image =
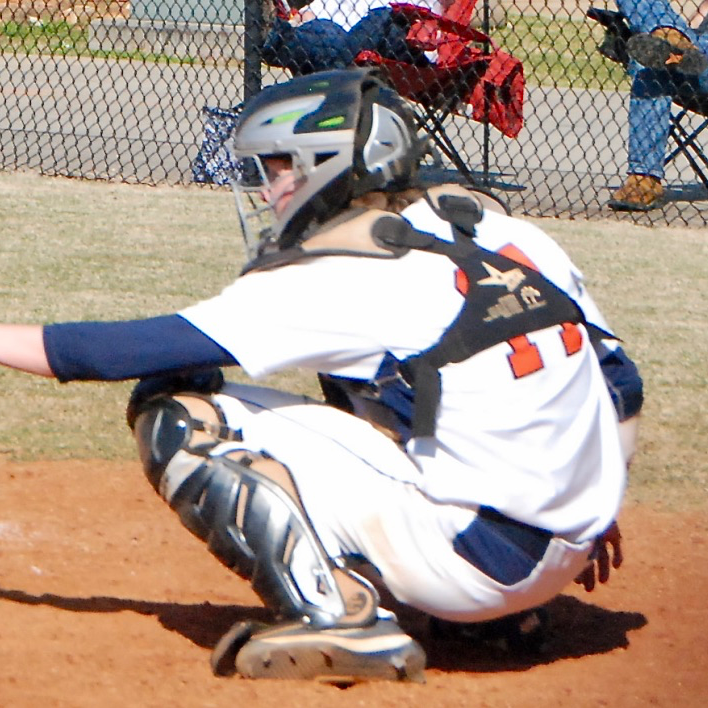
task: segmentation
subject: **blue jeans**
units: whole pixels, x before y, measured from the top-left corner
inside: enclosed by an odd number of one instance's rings
[[[306,74],[319,71],[345,68],[353,63],[354,57],[349,48],[347,32],[339,25],[330,20],[320,19],[313,20],[297,27],[291,26],[286,20],[276,17],[261,49],[262,58],[267,64],[288,69],[295,75]]]
[[[662,179],[664,175],[664,161],[669,135],[672,96],[686,92],[708,92],[708,71],[697,77],[683,77],[675,72],[648,69],[630,60],[627,70],[633,80],[630,97],[629,118],[628,173],[649,175]],[[687,20],[674,11],[668,0],[616,0],[617,7],[626,18],[633,32],[648,33],[660,27],[672,27],[683,33],[700,49],[708,55],[708,33],[699,34],[688,26]]]
[[[378,8],[371,11],[347,32],[339,25],[327,19],[315,19],[295,27],[277,17],[261,49],[263,60],[268,64],[285,68],[297,75],[320,71],[345,68],[352,65],[357,54],[363,50],[373,50],[387,58],[416,64],[427,63],[424,53],[410,48],[406,42],[406,37],[409,27],[398,22],[389,8]]]

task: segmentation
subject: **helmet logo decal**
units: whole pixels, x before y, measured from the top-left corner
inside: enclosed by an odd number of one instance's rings
[[[264,125],[276,125],[285,123],[290,122],[294,122],[305,114],[305,110],[294,110],[269,119],[263,122]]]
[[[328,128],[337,127],[341,125],[346,121],[345,116],[340,115],[325,119],[317,123],[317,127],[324,128]]]

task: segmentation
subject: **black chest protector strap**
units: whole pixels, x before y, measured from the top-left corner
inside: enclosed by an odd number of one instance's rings
[[[448,364],[461,362],[486,349],[517,337],[558,324],[584,322],[584,317],[579,307],[569,296],[534,269],[504,256],[481,248],[461,229],[454,227],[455,242],[442,241],[433,235],[411,229],[405,232],[385,229],[381,223],[378,237],[384,240],[391,238],[397,239],[396,245],[449,257],[457,265],[456,286],[465,299],[460,312],[438,341],[427,349],[402,361],[399,368],[402,377],[414,391],[412,437],[434,436],[437,412],[441,394],[440,369]]]
[[[456,286],[465,299],[460,312],[438,341],[426,350],[400,362],[398,374],[412,390],[414,398],[412,432],[414,437],[434,436],[441,391],[440,369],[447,364],[461,362],[486,349],[519,336],[557,324],[585,322],[581,310],[571,298],[532,268],[478,246],[473,239],[475,226],[481,220],[484,207],[478,198],[458,186],[429,189],[424,198],[438,216],[452,225],[455,241],[450,242],[439,239],[432,234],[417,231],[403,218],[377,210],[349,210],[324,226],[304,242],[286,250],[265,255],[249,264],[243,272],[274,269],[316,257],[338,255],[397,259],[412,249],[448,257],[458,266]]]

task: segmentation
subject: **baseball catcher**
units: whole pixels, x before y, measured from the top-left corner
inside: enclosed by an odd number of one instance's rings
[[[454,185],[420,188],[417,169],[427,149],[406,104],[368,70],[353,69],[314,74],[267,88],[246,104],[226,144],[235,164],[234,190],[250,261],[226,290],[180,312],[142,320],[0,326],[0,363],[67,381],[140,379],[127,410],[148,481],[185,524],[222,563],[250,582],[274,617],[271,625],[236,624],[214,649],[213,671],[253,678],[295,678],[337,681],[422,679],[426,654],[381,601],[381,589],[445,627],[472,626],[504,618],[526,617],[577,579],[589,589],[622,561],[617,524],[642,398],[641,379],[583,285],[582,275],[559,246],[535,226],[510,217],[495,198]],[[254,378],[295,366],[319,373],[324,402],[262,387],[225,383],[220,369],[238,365]]]

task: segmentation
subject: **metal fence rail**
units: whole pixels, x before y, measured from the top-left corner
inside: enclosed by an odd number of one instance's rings
[[[230,108],[270,83],[287,79],[288,71],[262,63],[259,48],[273,21],[273,3],[265,0],[0,0],[0,170],[31,169],[47,174],[148,183],[189,183],[203,133],[203,106]],[[627,169],[627,137],[630,82],[623,67],[597,51],[604,37],[604,27],[585,16],[590,4],[573,0],[478,0],[473,23],[488,33],[495,44],[522,62],[525,76],[524,123],[518,136],[510,139],[495,128],[459,113],[445,119],[445,129],[469,170],[503,194],[516,212],[537,215],[629,218],[644,223],[678,223],[705,225],[708,214],[708,190],[681,154],[666,169],[667,204],[643,214],[612,213],[606,206],[612,192],[623,182]],[[686,124],[697,127],[706,119],[693,113]],[[593,6],[615,10],[615,3],[598,1]],[[443,156],[443,167],[451,172],[455,167]],[[684,14],[690,15],[691,0],[682,4]]]

